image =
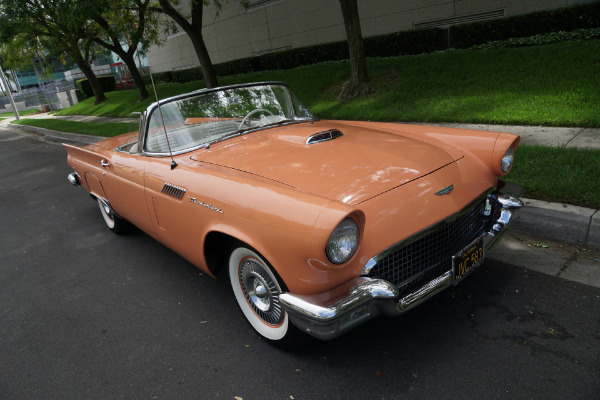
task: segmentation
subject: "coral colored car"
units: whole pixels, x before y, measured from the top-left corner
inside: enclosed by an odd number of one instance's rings
[[[510,171],[520,137],[512,134],[391,123],[321,120],[312,114],[283,83],[269,82],[201,90],[155,102],[141,115],[139,131],[104,140],[82,148],[65,145],[73,172],[68,180],[85,188],[97,202],[108,228],[119,234],[131,223],[173,250],[211,276],[227,276],[243,314],[259,335],[276,345],[289,348],[308,335],[330,340],[380,314],[395,315],[410,309],[449,286],[458,284],[483,262],[485,255],[509,225],[515,209],[521,208],[520,187],[498,180]]]

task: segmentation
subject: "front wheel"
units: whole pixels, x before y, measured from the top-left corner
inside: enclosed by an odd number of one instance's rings
[[[306,336],[291,323],[287,314],[280,304],[279,297],[282,291],[280,284],[268,265],[255,251],[243,246],[239,246],[232,251],[229,260],[228,269],[230,280],[234,295],[242,312],[250,324],[260,336],[276,347],[287,349],[293,349],[299,347],[303,342]]]

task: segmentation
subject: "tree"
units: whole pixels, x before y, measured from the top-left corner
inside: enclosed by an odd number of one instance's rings
[[[93,48],[91,39],[96,33],[86,17],[76,11],[76,0],[2,0],[0,14],[0,43],[11,45],[13,50],[25,54],[27,50],[41,45],[46,50],[68,53],[75,61],[90,83],[96,99],[95,104],[98,104],[106,100],[102,88],[90,66],[93,55]]]
[[[128,67],[138,94],[138,101],[142,101],[149,96],[143,79],[135,61],[135,54],[140,45],[144,50],[152,43],[157,42],[157,21],[153,18],[149,7],[151,0],[101,0],[93,2],[80,1],[81,11],[94,21],[104,33],[93,38],[95,42],[118,55]],[[126,47],[122,43],[127,43]]]
[[[191,0],[191,21],[182,14],[175,7],[180,4],[178,0],[159,0],[160,8],[155,10],[166,14],[176,23],[180,26],[189,37],[192,43],[199,61],[207,88],[218,87],[218,82],[216,74],[203,38],[202,29],[202,23],[204,0]],[[220,7],[221,3],[215,0],[215,4]]]
[[[349,57],[351,69],[350,80],[344,83],[343,87],[338,99],[345,100],[353,98],[371,91],[367,70],[366,59],[360,23],[357,0],[340,0],[341,9],[344,21],[349,51]]]

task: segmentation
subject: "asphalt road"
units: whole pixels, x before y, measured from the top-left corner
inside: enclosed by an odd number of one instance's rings
[[[67,184],[68,167],[62,147],[0,128],[0,400],[9,399],[406,399],[600,399],[600,290],[491,260],[464,282],[401,318],[381,318],[330,342],[313,341],[306,349],[295,353],[280,352],[260,340],[243,319],[226,284],[215,281],[139,230],[120,238],[107,230],[95,204],[83,189]]]

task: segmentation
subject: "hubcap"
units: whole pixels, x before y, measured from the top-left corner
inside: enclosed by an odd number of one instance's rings
[[[269,324],[276,325],[280,323],[283,319],[284,314],[279,301],[279,291],[272,277],[257,260],[248,257],[241,262],[239,273],[243,291],[248,303],[259,317]]]

